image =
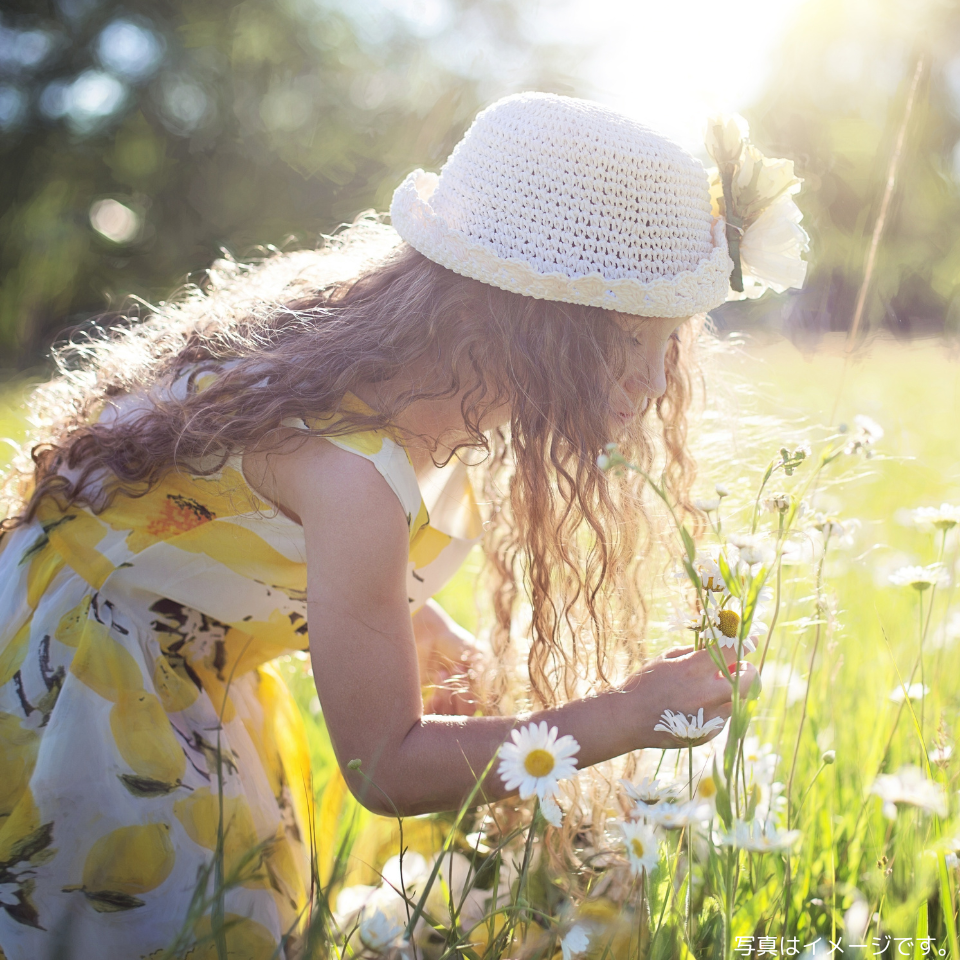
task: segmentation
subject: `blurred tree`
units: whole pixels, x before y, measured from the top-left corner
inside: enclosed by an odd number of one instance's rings
[[[0,10],[0,213],[0,368],[35,362],[57,329],[104,311],[111,299],[132,293],[150,301],[217,256],[222,246],[243,257],[257,244],[310,243],[366,208],[386,209],[395,184],[415,166],[438,168],[480,105],[508,92],[532,87],[575,94],[570,76],[577,51],[532,40],[539,5],[529,0],[122,0],[3,0]]]
[[[808,0],[783,44],[772,79],[759,102],[747,114],[753,139],[770,155],[792,157],[806,184],[798,199],[811,240],[810,267],[804,290],[786,297],[768,297],[754,305],[723,307],[728,323],[743,323],[745,316],[781,313],[782,324],[794,339],[816,339],[825,332],[849,329],[886,182],[890,160],[904,117],[908,92],[919,58],[923,57],[923,72],[908,126],[894,193],[863,317],[864,328],[885,327],[901,336],[957,331],[960,316],[960,5],[954,0]]]

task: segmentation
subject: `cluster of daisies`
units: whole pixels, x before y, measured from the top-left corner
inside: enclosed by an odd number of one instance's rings
[[[901,567],[889,576],[889,582],[896,586],[909,586],[919,593],[923,593],[932,588],[941,588],[949,585],[949,572],[941,560],[927,565],[910,565]],[[943,503],[940,507],[923,507],[912,511],[911,519],[919,528],[932,531],[944,538],[960,523],[960,506]]]
[[[715,717],[705,721],[702,707],[695,716],[666,710],[654,729],[671,735],[677,745],[690,747],[690,761],[699,771],[689,783],[681,779],[661,780],[647,775],[638,783],[619,781],[631,808],[620,829],[627,859],[635,873],[652,872],[659,860],[659,850],[653,830],[681,829],[712,822],[716,814],[717,773],[711,762],[723,751],[724,737],[708,744],[703,742],[724,727],[725,720]],[[507,789],[518,789],[522,800],[536,797],[547,822],[559,828],[563,814],[559,806],[561,780],[574,776],[579,745],[571,736],[558,737],[558,730],[541,721],[513,731],[509,742],[501,748],[498,772]],[[755,811],[759,823],[735,822],[732,831],[717,834],[717,843],[757,852],[788,849],[799,839],[799,833],[779,834],[773,820],[783,807],[783,784],[775,780],[779,757],[769,744],[761,745],[756,737],[747,736],[743,743],[744,782],[757,799]]]
[[[789,851],[799,839],[799,831],[780,832],[774,822],[783,808],[783,784],[775,780],[779,758],[771,747],[748,735],[743,744],[744,777],[755,800],[752,821],[734,819],[729,830],[715,829],[717,788],[715,758],[723,754],[725,722],[717,718],[704,719],[702,708],[695,716],[667,710],[655,728],[674,737],[677,746],[688,746],[697,771],[692,780],[645,775],[637,782],[621,780],[624,814],[610,820],[608,853],[638,878],[652,876],[661,864],[663,845],[670,831],[685,830],[698,837],[698,857],[707,857],[706,843],[760,853]],[[509,905],[521,874],[520,864],[503,856],[495,891],[477,887],[477,870],[464,854],[448,850],[429,859],[408,851],[403,858],[394,857],[383,867],[381,885],[347,887],[338,897],[334,919],[343,936],[371,955],[404,954],[412,943],[425,943],[433,931],[426,919],[455,917],[457,925],[482,947],[489,937],[489,918]],[[562,783],[576,776],[579,745],[571,735],[560,736],[558,728],[541,721],[518,727],[500,750],[497,772],[507,790],[517,790],[522,800],[534,799],[547,824],[562,827]],[[573,917],[559,943],[565,960],[582,955],[601,928],[587,917]],[[423,900],[423,910],[414,918],[414,907]],[[709,744],[702,741],[721,731]]]

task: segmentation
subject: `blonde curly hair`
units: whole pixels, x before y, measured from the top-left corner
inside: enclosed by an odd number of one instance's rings
[[[458,449],[475,446],[487,456],[479,469],[488,512],[484,548],[489,571],[480,605],[492,613],[487,709],[548,706],[608,683],[613,672],[640,662],[646,607],[640,574],[649,536],[640,475],[609,476],[596,466],[606,443],[618,440],[625,455],[648,470],[657,469],[680,509],[696,515],[688,500],[696,468],[687,448],[687,414],[693,393],[691,350],[701,324],[687,323],[665,354],[667,390],[623,436],[614,436],[608,412],[608,393],[625,370],[629,338],[613,314],[602,309],[534,299],[459,276],[421,256],[376,218],[367,215],[319,249],[271,253],[255,264],[217,261],[200,284],[101,335],[76,338],[55,351],[59,375],[36,390],[29,402],[36,426],[30,457],[7,476],[8,530],[30,519],[45,496],[99,510],[114,496],[141,496],[174,467],[207,474],[261,439],[287,416],[339,409],[344,394],[359,384],[391,379],[423,356],[433,358],[434,377],[372,416],[348,413],[328,433],[392,426],[403,409],[415,400],[462,395],[461,407],[469,438]],[[152,397],[134,416],[97,422],[102,407],[129,393]],[[505,402],[511,409],[510,425],[487,436],[478,427],[485,408]],[[181,400],[153,389],[188,371],[190,388]],[[199,375],[232,361],[202,393],[194,387]],[[523,641],[512,627],[522,604],[530,621]],[[517,667],[524,658],[528,684],[518,683]]]

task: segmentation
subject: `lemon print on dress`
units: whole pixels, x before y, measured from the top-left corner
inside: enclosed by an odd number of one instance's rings
[[[75,607],[62,616],[54,633],[54,639],[68,647],[75,648],[79,646],[85,625],[88,619],[92,597],[88,595]]]
[[[266,927],[254,920],[231,913],[225,913],[223,926],[226,944],[226,952],[228,960],[273,960],[278,954],[278,942]],[[201,945],[186,955],[192,960],[218,960],[218,950],[216,942],[213,938],[213,930],[210,915],[204,915],[194,926],[194,934]]]
[[[258,841],[249,805],[244,797],[229,797],[223,796],[224,868],[225,877],[241,881],[244,886],[263,886],[265,879],[261,867],[262,850],[258,850]],[[174,814],[194,842],[208,850],[216,850],[220,817],[220,797],[204,786],[173,805]]]
[[[170,658],[162,653],[155,661],[153,675],[154,688],[166,712],[173,713],[186,709],[196,701],[200,692],[196,684],[191,681],[182,662]]]
[[[29,644],[32,620],[28,620],[8,642],[0,653],[0,688],[8,683],[22,666],[29,648]]]
[[[156,695],[141,691],[122,691],[110,712],[110,726],[119,751],[124,760],[138,776],[154,783],[158,792],[165,785],[168,792],[178,785],[185,771],[186,759],[160,701]]]
[[[49,849],[52,839],[52,823],[41,824],[39,810],[28,785],[22,792],[16,805],[8,817],[0,822],[0,866],[6,867],[28,860],[34,863],[40,863],[50,859],[55,851]]]
[[[54,550],[47,547],[41,551],[31,560],[27,575],[27,604],[30,609],[35,609],[41,597],[45,592],[53,579],[65,564],[63,558]]]
[[[149,892],[162,884],[174,869],[175,856],[168,823],[153,823],[121,827],[98,839],[89,850],[84,864],[82,884],[63,888],[64,892],[82,891],[97,912],[113,912],[131,909],[145,904],[137,895]]]
[[[270,884],[281,920],[282,929],[289,929],[297,924],[306,903],[307,891],[304,882],[305,872],[281,826],[276,838],[265,848],[264,867],[270,878]]]
[[[111,560],[97,548],[109,531],[108,527],[90,512],[79,508],[72,508],[65,513],[60,513],[60,509],[53,498],[45,498],[38,506],[36,516],[46,530],[52,548],[88,583],[98,590],[115,568]]]
[[[20,718],[12,714],[0,713],[0,770],[4,771],[0,779],[0,818],[8,817],[19,801],[35,765],[40,738],[36,732],[22,727]]]
[[[124,691],[138,691],[143,689],[142,674],[137,662],[124,646],[115,640],[107,627],[94,620],[87,620],[84,625],[82,636],[77,652],[70,666],[71,673],[105,699],[116,702]]]

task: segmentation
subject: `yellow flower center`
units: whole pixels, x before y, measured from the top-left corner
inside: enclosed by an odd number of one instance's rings
[[[643,842],[637,838],[631,838],[631,848],[634,855],[639,859],[643,857],[645,853],[645,848]]]
[[[698,794],[705,799],[709,799],[716,795],[717,791],[716,785],[712,776],[704,776],[701,780],[698,787]]]
[[[527,773],[534,777],[542,777],[547,775],[551,772],[555,765],[554,756],[549,751],[538,748],[531,751],[526,757],[524,761],[524,766]]]
[[[740,617],[735,611],[728,609],[722,609],[719,613],[718,618],[720,630],[723,635],[729,638],[737,637],[741,621]]]

